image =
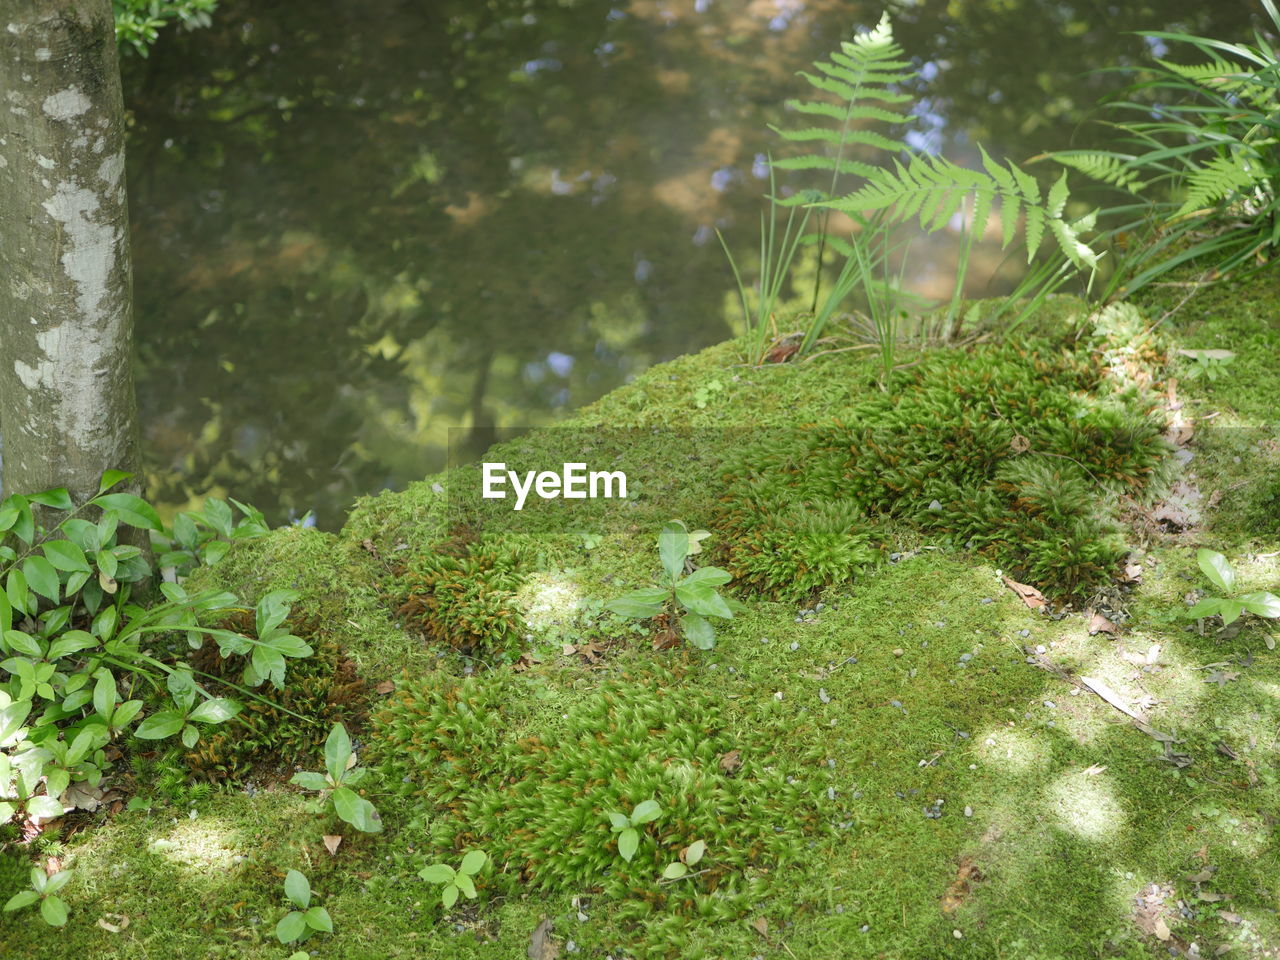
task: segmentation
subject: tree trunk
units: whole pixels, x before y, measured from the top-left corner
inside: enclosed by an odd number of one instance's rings
[[[65,485],[77,504],[94,495],[104,469],[138,470],[138,434],[132,365],[132,286],[125,177],[125,126],[111,0],[0,0],[0,435],[3,439],[3,493],[30,493]]]

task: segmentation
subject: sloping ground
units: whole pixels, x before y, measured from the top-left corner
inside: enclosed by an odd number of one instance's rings
[[[238,546],[214,574],[251,593],[288,585],[304,592],[299,617],[384,693],[334,709],[353,725],[385,832],[347,837],[332,857],[320,840],[335,827],[268,766],[227,790],[185,787],[173,757],[137,771],[151,810],[120,815],[50,851],[76,869],[70,925],[55,937],[29,918],[0,920],[5,957],[285,957],[272,935],[286,869],[304,870],[336,927],[304,945],[315,957],[537,957],[1068,958],[1279,955],[1280,669],[1258,620],[1223,632],[1185,620],[1186,596],[1207,585],[1194,564],[1197,545],[1223,550],[1235,564],[1242,593],[1280,585],[1276,419],[1280,333],[1273,280],[1201,292],[1145,339],[1140,334],[1186,293],[1169,287],[1143,307],[1146,322],[1113,313],[1101,335],[1066,301],[1027,342],[924,357],[886,396],[857,352],[761,370],[738,367],[730,344],[656,368],[561,428],[512,442],[493,456],[523,470],[577,459],[628,471],[627,501],[533,502],[517,515],[508,501],[477,501],[475,467],[362,503],[340,538],[293,528]],[[605,614],[602,602],[657,578],[656,530],[673,516],[710,531],[703,554],[739,576],[728,589],[747,609],[718,627],[715,650],[652,649],[650,625]],[[476,846],[489,854],[477,899],[445,912],[417,871]],[[620,858],[607,816],[653,798],[662,806],[630,863]],[[1035,612],[1007,587],[1001,573],[1105,611],[1118,628],[1080,613]],[[1167,347],[1234,349],[1225,377],[1187,382],[1188,360],[1163,366]],[[698,839],[707,851],[687,879],[662,881],[662,870]],[[1182,416],[1173,457],[1161,438],[1168,415]]]

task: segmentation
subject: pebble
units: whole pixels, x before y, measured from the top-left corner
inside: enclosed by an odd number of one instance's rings
[[[1019,635],[1025,638],[1030,636],[1030,629],[1023,629],[1018,631]]]
[[[835,800],[837,791],[834,787],[828,787],[827,790],[828,799],[833,801]]]
[[[993,598],[988,597],[984,597],[979,600],[980,604],[985,605],[991,604],[994,602]]]
[[[790,645],[790,650],[795,651],[799,649],[799,643],[793,641]]]
[[[928,509],[931,511],[940,511],[942,508],[940,501],[935,499],[930,502]]]
[[[1051,709],[1055,709],[1056,705],[1053,701],[1049,700],[1045,700],[1043,703],[1045,707]]]
[[[827,704],[831,702],[831,698],[827,692],[825,688],[820,688],[819,693],[819,698],[822,703]]]
[[[973,654],[967,652],[960,655],[959,660],[966,663],[973,658]]]
[[[815,613],[822,613],[825,609],[825,604],[820,602],[821,603],[816,604],[813,609]]]
[[[1047,651],[1045,646],[1042,644],[1036,646],[1036,652],[1039,654],[1045,654]]]
[[[773,694],[775,700],[781,701],[783,698],[783,693],[780,691],[778,691]]]
[[[964,816],[967,818],[973,816],[973,810],[971,806],[965,806],[964,811]]]
[[[953,937],[956,939],[963,939],[963,933],[958,929],[953,929]]]
[[[905,651],[901,648],[896,648],[892,651],[894,656],[899,658],[903,656]]]
[[[769,638],[767,637],[764,637],[760,638],[760,643],[763,644],[768,644],[769,642]]]

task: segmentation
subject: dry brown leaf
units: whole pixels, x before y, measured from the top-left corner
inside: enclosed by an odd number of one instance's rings
[[[742,763],[740,750],[734,749],[722,755],[719,759],[719,766],[722,771],[727,774],[732,774],[740,768]]]
[[[1027,607],[1033,610],[1038,610],[1047,606],[1047,601],[1039,590],[1031,586],[1017,582],[1006,576],[1002,578],[1005,585],[1014,591]]]
[[[584,658],[588,664],[595,664],[600,660],[604,653],[604,648],[593,641],[576,646],[576,653]]]
[[[768,937],[768,923],[767,918],[759,917],[751,922],[751,927],[762,937]]]
[[[1093,636],[1099,633],[1105,633],[1114,637],[1119,635],[1120,631],[1117,625],[1101,614],[1095,612],[1090,619],[1088,627],[1088,635]]]
[[[1031,446],[1029,439],[1020,434],[1015,434],[1010,442],[1010,448],[1013,453],[1020,454],[1029,450]]]
[[[1154,508],[1150,515],[1152,519],[1180,530],[1192,527],[1199,523],[1201,518],[1199,504],[1201,497],[1200,491],[1182,479],[1173,484],[1168,497]]]
[[[542,920],[532,933],[527,951],[527,957],[531,960],[556,960],[560,951],[559,945],[550,937],[553,927],[552,918],[548,917]]]
[[[960,863],[955,880],[951,883],[943,897],[941,906],[944,914],[950,914],[963,905],[972,891],[973,884],[982,880],[983,876],[972,860],[965,858]]]
[[[1136,563],[1129,563],[1124,566],[1122,576],[1119,578],[1121,583],[1137,583],[1141,581],[1144,570],[1140,564]]]
[[[1105,683],[1099,679],[1081,676],[1080,681],[1089,689],[1113,707],[1135,720],[1145,723],[1146,718],[1132,709],[1120,696]]]
[[[1205,902],[1218,902],[1227,899],[1226,895],[1221,893],[1206,891],[1200,891],[1198,894],[1198,900]]]
[[[518,658],[512,666],[513,671],[517,673],[524,672],[531,668],[534,664],[538,662],[531,652],[526,651]]]
[[[116,934],[121,932],[129,926],[130,921],[127,915],[108,913],[96,920],[97,926],[110,933]]]
[[[1084,776],[1092,776],[1099,775],[1107,770],[1107,765],[1094,764],[1082,771]]]
[[[1162,917],[1156,917],[1153,922],[1151,931],[1160,941],[1166,941],[1170,939],[1171,933],[1166,923]]]
[[[562,654],[565,656],[572,656],[576,651],[575,645],[571,643],[564,643],[562,646]]]
[[[385,695],[394,691],[395,687],[395,683],[390,680],[386,680],[377,684],[374,689],[376,693]]]
[[[338,849],[343,839],[342,835],[323,835],[323,843],[326,849],[331,856],[335,856]]]

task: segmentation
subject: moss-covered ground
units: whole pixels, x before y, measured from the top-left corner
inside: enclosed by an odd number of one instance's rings
[[[930,355],[883,393],[871,361],[856,351],[761,369],[739,366],[733,343],[656,367],[563,426],[504,446],[506,461],[608,459],[638,479],[627,500],[536,504],[517,518],[506,504],[475,501],[475,467],[362,502],[340,536],[293,528],[242,543],[198,581],[255,595],[284,586],[301,591],[297,620],[340,655],[347,671],[331,715],[349,721],[385,831],[346,836],[334,856],[321,843],[338,825],[286,782],[295,765],[310,764],[324,728],[289,735],[289,755],[246,753],[238,778],[188,778],[185,757],[139,754],[121,783],[149,808],[94,818],[73,834],[27,847],[75,869],[69,925],[55,936],[31,915],[0,918],[0,957],[289,957],[273,936],[286,869],[303,870],[336,928],[304,944],[315,958],[724,957],[1074,960],[1083,957],[1280,956],[1280,671],[1265,622],[1247,619],[1227,632],[1186,620],[1187,595],[1207,586],[1194,561],[1199,545],[1224,551],[1246,591],[1280,587],[1280,431],[1274,408],[1280,389],[1280,284],[1265,278],[1207,289],[1182,305],[1184,287],[1159,288],[1138,305],[1153,333],[1098,338],[1077,304],[1063,301],[1025,339]],[[653,649],[651,626],[606,614],[603,602],[657,578],[656,530],[673,516],[711,532],[702,555],[739,575],[727,590],[746,610],[718,626],[715,650]],[[416,871],[475,847],[489,853],[476,899],[446,911]],[[663,806],[629,864],[619,856],[608,817],[653,797]],[[966,364],[1004,372],[959,406],[934,388]],[[1237,357],[1219,379],[1193,378],[1177,349],[1230,348]],[[1004,584],[1010,572],[1075,605],[1036,613]],[[865,441],[930,463],[902,465],[904,490],[876,485],[895,464],[865,459]],[[708,848],[689,878],[664,882],[661,871],[697,839]],[[1172,377],[1185,428],[1173,455],[1162,440]],[[743,504],[783,515],[763,536]],[[1091,634],[1090,604],[1119,625]],[[1094,692],[1099,688],[1145,719],[1142,727]],[[1168,493],[1195,516],[1169,521]],[[822,491],[804,486],[817,462],[827,474]],[[983,516],[1005,532],[985,541]],[[0,858],[0,894],[14,871]]]

